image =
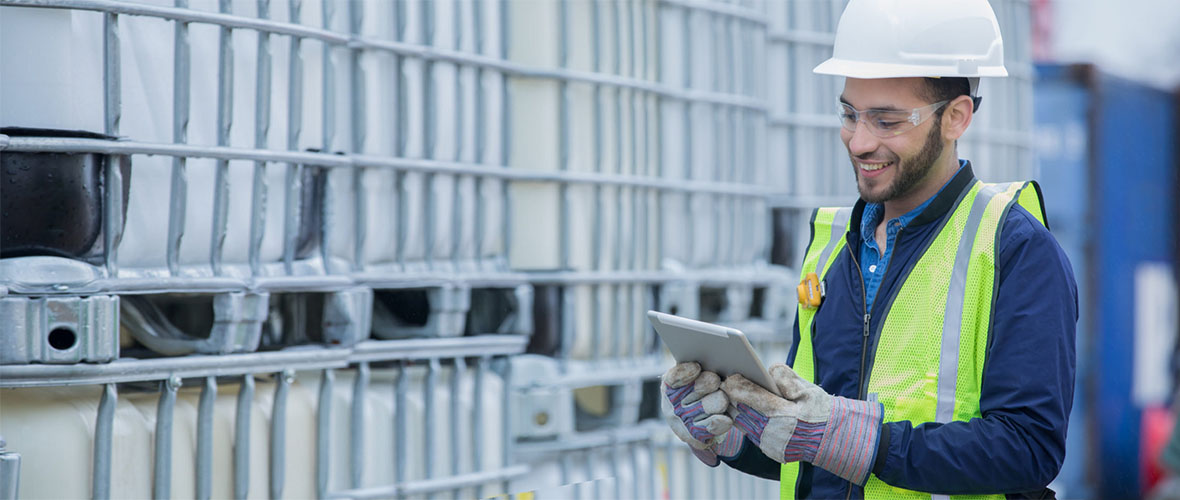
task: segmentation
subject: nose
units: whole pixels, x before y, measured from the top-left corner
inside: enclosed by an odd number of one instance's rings
[[[851,132],[845,130],[843,134],[851,134],[845,144],[852,156],[860,156],[874,152],[879,146],[879,139],[870,132],[867,125],[858,121],[855,130]]]

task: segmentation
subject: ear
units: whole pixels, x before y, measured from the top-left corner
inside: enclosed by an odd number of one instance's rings
[[[944,140],[953,141],[957,140],[965,133],[973,118],[973,103],[970,97],[965,95],[961,95],[948,103],[944,109],[941,121],[942,133]]]

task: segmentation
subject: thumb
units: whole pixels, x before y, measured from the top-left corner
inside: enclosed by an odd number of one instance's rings
[[[812,384],[801,377],[789,367],[780,363],[771,366],[769,370],[779,392],[785,398],[791,400],[796,400],[802,398],[806,389]]]

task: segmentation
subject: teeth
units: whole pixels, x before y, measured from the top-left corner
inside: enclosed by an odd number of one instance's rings
[[[892,164],[892,162],[886,162],[888,163],[874,164],[870,164],[858,163],[860,169],[867,171],[876,171],[881,169]]]

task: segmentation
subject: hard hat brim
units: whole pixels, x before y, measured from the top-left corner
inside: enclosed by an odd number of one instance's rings
[[[888,63],[878,63],[840,59],[833,57],[816,66],[812,72],[816,74],[840,76],[855,78],[868,79],[913,77],[1005,77],[1009,75],[1003,66],[991,66],[979,65],[969,69],[960,65],[932,66],[927,64],[919,65],[912,65]]]

